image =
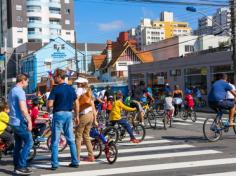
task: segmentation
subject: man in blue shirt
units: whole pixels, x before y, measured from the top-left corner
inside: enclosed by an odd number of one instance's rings
[[[217,111],[217,108],[220,108],[229,110],[229,120],[230,124],[228,125],[232,126],[235,125],[233,121],[233,119],[235,112],[235,101],[233,100],[228,100],[226,99],[227,91],[231,92],[234,97],[236,97],[236,92],[232,90],[232,88],[227,81],[227,76],[226,74],[222,74],[218,77],[221,78],[213,84],[210,92],[208,96],[208,98],[209,106],[216,111]]]
[[[8,102],[10,110],[9,117],[10,115],[10,125],[11,125],[14,132],[15,144],[13,157],[14,167],[14,172],[17,174],[28,175],[32,173],[32,172],[27,166],[27,159],[31,148],[32,148],[33,144],[32,133],[31,135],[32,125],[31,118],[28,112],[26,102],[26,96],[24,90],[22,89],[28,87],[28,76],[24,74],[21,74],[16,77],[16,84],[10,91],[8,95]]]
[[[65,83],[66,72],[60,69],[56,69],[54,75],[55,82],[59,83],[58,84],[55,88],[53,88],[50,94],[48,101],[48,108],[54,107],[53,108],[52,133],[51,149],[52,151],[51,160],[52,170],[56,170],[57,169],[59,165],[58,160],[58,147],[61,131],[63,130],[65,136],[67,140],[67,142],[70,148],[71,156],[71,162],[68,167],[71,167],[78,168],[79,164],[78,157],[77,159],[77,154],[75,142],[75,138],[73,132],[73,123],[72,112],[74,102],[75,104],[75,117],[77,122],[79,122],[79,105],[77,100],[77,96],[74,89],[70,86]]]

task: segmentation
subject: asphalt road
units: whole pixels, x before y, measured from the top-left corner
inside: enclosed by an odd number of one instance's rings
[[[236,136],[231,128],[228,133],[223,133],[223,139],[217,142],[210,143],[203,138],[202,128],[204,119],[210,116],[214,116],[214,114],[202,113],[198,113],[198,120],[194,123],[190,120],[184,121],[178,118],[176,118],[173,124],[173,127],[166,130],[163,129],[161,125],[156,129],[147,129],[146,140],[138,144],[131,144],[127,141],[124,141],[118,144],[119,155],[116,163],[112,165],[108,164],[103,154],[101,158],[92,163],[85,162],[81,161],[79,169],[74,169],[67,166],[70,162],[69,148],[59,155],[60,161],[60,166],[58,170],[54,171],[50,171],[50,152],[43,149],[38,150],[38,154],[32,164],[33,174],[31,175],[68,176],[85,176],[120,175],[141,176],[145,175],[156,176],[191,176],[189,175],[214,176],[223,175],[232,176],[236,176],[236,153],[235,146]],[[12,175],[12,158],[5,155],[0,163],[0,175]],[[84,151],[84,156],[87,154]]]

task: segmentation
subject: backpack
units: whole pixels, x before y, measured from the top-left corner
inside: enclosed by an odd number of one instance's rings
[[[86,93],[82,94],[79,98],[79,112],[81,112],[87,108],[91,106],[92,106],[92,91],[91,93],[90,89],[87,89]]]

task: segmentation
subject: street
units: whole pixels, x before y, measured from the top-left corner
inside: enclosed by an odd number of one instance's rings
[[[152,129],[147,129],[146,139],[139,144],[132,144],[128,142],[129,138],[118,144],[118,149],[119,153],[117,162],[112,165],[108,164],[103,153],[102,158],[93,163],[83,162],[82,160],[78,169],[73,169],[68,167],[70,160],[69,147],[64,152],[59,154],[60,162],[60,166],[58,170],[54,171],[50,171],[50,153],[46,152],[42,149],[39,149],[36,157],[32,164],[33,175],[68,176],[78,175],[83,176],[117,175],[127,175],[127,174],[135,176],[148,175],[183,176],[194,175],[215,176],[215,173],[225,173],[222,175],[236,175],[236,167],[235,135],[232,129],[227,133],[224,132],[223,139],[217,142],[210,143],[203,138],[202,127],[204,119],[208,116],[214,116],[214,114],[202,113],[198,113],[198,120],[194,123],[188,120],[184,122],[182,119],[175,119],[173,127],[166,130],[159,128],[154,130]],[[1,176],[6,175],[12,175],[12,158],[8,156],[3,156],[0,167]],[[85,150],[81,155],[86,156]]]

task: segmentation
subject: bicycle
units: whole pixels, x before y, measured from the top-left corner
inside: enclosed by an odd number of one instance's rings
[[[163,116],[163,122],[164,128],[166,131],[167,128],[168,123],[170,128],[171,126],[172,128],[173,118],[173,112],[174,114],[173,110],[165,110]]]
[[[218,108],[217,110],[217,114],[215,118],[214,117],[210,117],[205,120],[203,126],[203,132],[204,136],[207,140],[211,142],[215,142],[222,138],[222,131],[227,132],[229,131],[230,125],[229,127],[229,122],[228,120],[224,121],[222,119],[223,113],[221,108]],[[232,127],[236,135],[236,126],[234,126]],[[234,117],[234,124],[236,120],[236,117]]]
[[[112,164],[116,162],[118,156],[118,152],[117,148],[115,144],[112,140],[110,141],[107,139],[105,137],[102,132],[103,128],[99,124],[100,128],[92,127],[90,133],[90,137],[95,138],[91,141],[92,143],[94,154],[95,159],[97,159],[101,156],[102,152],[103,150],[105,154],[105,156],[109,164]],[[104,145],[104,149],[102,148],[102,144]]]
[[[188,108],[185,110],[183,110],[180,117],[182,118],[180,119],[187,120],[188,118],[189,116],[194,123],[197,119],[196,110],[195,112],[194,108]]]

